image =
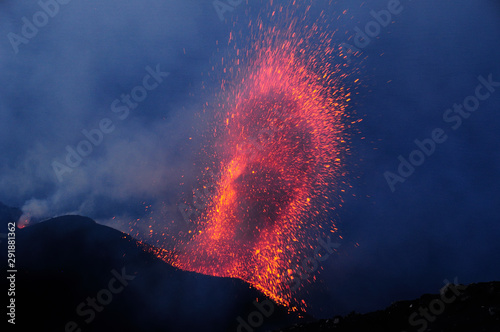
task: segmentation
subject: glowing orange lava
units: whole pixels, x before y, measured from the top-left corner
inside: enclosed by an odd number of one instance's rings
[[[330,39],[313,25],[306,34],[293,23],[281,32],[276,28],[265,29],[262,22],[257,22],[253,42],[249,48],[235,50],[236,56],[224,70],[232,75],[232,82],[223,82],[218,118],[220,123],[214,128],[211,160],[205,171],[218,176],[206,176],[208,186],[215,181],[215,191],[211,195],[207,206],[195,225],[192,237],[176,244],[176,254],[168,259],[172,264],[182,269],[215,276],[239,278],[249,283],[277,302],[292,307],[296,305],[288,283],[293,268],[299,263],[300,255],[311,248],[316,234],[337,231],[332,221],[325,225],[321,218],[332,209],[332,195],[339,198],[339,185],[344,179],[344,160],[348,152],[346,128],[349,122],[345,110],[350,94],[341,85],[340,65],[334,64],[334,50],[327,47]],[[313,49],[309,47],[312,38],[322,43]]]

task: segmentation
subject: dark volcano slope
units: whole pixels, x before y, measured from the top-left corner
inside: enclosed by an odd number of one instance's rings
[[[332,319],[319,321],[313,323],[299,324],[281,331],[292,332],[324,332],[328,331],[345,332],[379,331],[390,332],[472,332],[500,332],[500,282],[486,282],[467,285],[451,285],[442,289],[440,294],[426,294],[415,300],[409,301],[400,301],[396,302],[384,310],[363,314],[352,313],[344,317],[338,316]]]
[[[241,332],[266,331],[299,322],[297,315],[291,315],[240,280],[227,278],[217,278],[179,270],[167,264],[150,253],[143,250],[134,239],[114,229],[97,224],[91,219],[78,216],[65,216],[56,218],[16,231],[16,323],[15,330],[29,330],[27,326],[36,326],[38,331],[221,331],[237,331]],[[261,311],[266,314],[272,309],[273,313],[267,317],[260,313],[254,303],[257,298],[260,303],[267,303]],[[6,240],[1,245],[2,267],[6,270]],[[247,324],[249,315],[254,319],[253,326]],[[8,288],[5,278],[3,290]]]

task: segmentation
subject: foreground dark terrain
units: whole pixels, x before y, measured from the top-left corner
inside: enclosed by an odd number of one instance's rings
[[[333,331],[500,331],[500,281],[467,285],[450,285],[439,294],[426,294],[416,300],[396,302],[384,310],[363,314],[352,313],[344,317],[315,321],[290,314],[240,280],[207,276],[176,269],[141,249],[141,245],[132,238],[114,229],[97,224],[91,219],[78,216],[66,216],[56,218],[16,231],[16,262],[18,272],[16,278],[16,331],[35,325],[39,331],[228,331],[244,332],[265,331],[318,332]],[[0,204],[0,219],[4,228],[7,222],[17,220],[21,211]],[[259,312],[255,302],[256,298],[263,306],[263,311],[269,310],[270,303],[274,312],[252,326],[248,323],[248,317]],[[1,261],[6,263],[6,239],[1,237]],[[8,286],[4,278],[4,290]]]
[[[407,301],[398,301],[384,310],[363,314],[352,313],[344,317],[339,317],[307,324],[299,324],[288,329],[279,330],[289,332],[323,332],[330,331],[347,332],[370,331],[422,331],[450,331],[477,332],[481,331],[496,332],[500,331],[500,282],[488,282],[466,285],[451,285],[440,294],[426,294],[415,300]]]
[[[27,327],[35,325],[39,331],[237,331],[242,319],[247,320],[248,315],[257,310],[255,303],[256,298],[267,311],[271,303],[273,312],[259,327],[259,331],[277,328],[299,321],[297,315],[292,315],[240,280],[227,278],[218,278],[179,270],[167,264],[150,253],[144,251],[134,239],[114,229],[97,224],[91,219],[78,216],[65,216],[56,218],[16,231],[16,262],[18,272],[16,278],[16,322],[15,331],[26,331]],[[2,267],[6,270],[6,241],[1,242]],[[11,210],[8,215],[18,216],[18,214]],[[9,289],[4,278],[3,289]]]

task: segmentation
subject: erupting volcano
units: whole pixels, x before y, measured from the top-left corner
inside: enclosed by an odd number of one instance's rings
[[[222,70],[231,76],[230,81],[223,80],[222,89],[218,100],[216,120],[211,137],[203,185],[208,196],[205,207],[195,224],[189,239],[178,240],[173,258],[163,258],[179,268],[215,276],[239,278],[249,283],[277,302],[295,309],[306,304],[295,299],[289,287],[294,271],[304,254],[313,247],[317,236],[335,233],[337,229],[331,220],[326,223],[328,212],[340,204],[345,178],[345,159],[348,152],[347,128],[351,123],[345,109],[351,93],[340,84],[343,77],[340,64],[335,64],[335,50],[329,47],[330,39],[314,25],[301,30],[294,21],[281,31],[277,27],[267,28],[260,21],[252,26],[256,29],[249,47],[242,49],[235,47],[235,55]]]

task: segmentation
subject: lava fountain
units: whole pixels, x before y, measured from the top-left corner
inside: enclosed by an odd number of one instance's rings
[[[280,31],[276,27],[266,28],[261,20],[251,25],[254,32],[250,46],[243,49],[234,48],[236,56],[222,69],[231,75],[231,81],[224,80],[218,101],[217,124],[213,126],[209,160],[205,169],[205,186],[216,188],[208,195],[205,208],[195,224],[190,238],[177,241],[175,255],[167,259],[170,263],[182,269],[215,276],[241,278],[279,303],[294,308],[302,306],[294,298],[289,286],[293,268],[298,265],[302,254],[313,248],[317,234],[333,233],[338,231],[332,221],[326,222],[326,215],[341,202],[340,196],[345,176],[345,159],[349,152],[347,130],[351,123],[345,110],[351,93],[341,85],[343,76],[340,64],[335,64],[335,50],[328,47],[330,40],[326,33],[321,33],[316,25],[310,26],[308,34],[297,28],[296,20]]]

